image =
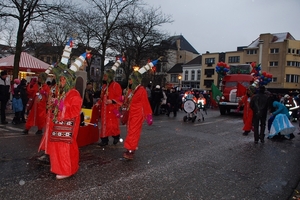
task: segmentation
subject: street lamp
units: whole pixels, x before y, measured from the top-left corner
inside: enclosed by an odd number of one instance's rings
[[[180,75],[178,75],[179,85],[179,89],[181,87],[181,83],[180,82],[182,78],[182,76]]]

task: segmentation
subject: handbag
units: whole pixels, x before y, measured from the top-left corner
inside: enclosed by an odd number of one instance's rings
[[[72,136],[73,134],[73,128],[75,123],[75,119],[69,119],[71,120],[59,121],[55,121],[54,124],[52,132],[50,134],[50,142],[64,142],[70,144],[72,144],[73,140]]]
[[[120,120],[122,125],[128,124],[127,123],[129,115],[129,110],[126,109],[128,108],[123,107],[121,111],[121,113]]]
[[[31,110],[32,107],[34,102],[34,98],[29,98],[27,104],[26,105],[26,109],[27,111]]]

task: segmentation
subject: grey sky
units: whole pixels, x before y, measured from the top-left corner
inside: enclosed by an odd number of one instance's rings
[[[235,51],[237,46],[244,46],[248,45],[262,33],[272,33],[289,32],[296,40],[300,40],[300,0],[143,0],[156,8],[160,6],[163,13],[171,15],[174,21],[172,24],[164,25],[166,26],[160,27],[171,35],[175,35],[182,34],[201,55],[207,51],[211,52],[218,52]]]

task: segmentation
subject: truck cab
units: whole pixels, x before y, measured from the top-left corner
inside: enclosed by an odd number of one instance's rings
[[[225,75],[222,79],[221,83],[221,87],[222,95],[219,102],[219,106],[220,114],[223,115],[230,112],[231,109],[237,109],[238,107],[238,103],[241,98],[242,97],[237,97],[237,86],[238,82],[247,88],[254,82],[254,78],[250,73],[251,65],[246,64],[248,65],[238,65],[230,66],[230,74]]]

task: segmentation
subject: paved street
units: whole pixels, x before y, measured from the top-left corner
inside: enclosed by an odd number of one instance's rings
[[[220,115],[218,110],[209,110],[204,122],[184,123],[182,119],[185,114],[181,111],[176,118],[162,115],[154,118],[153,126],[144,125],[142,136],[133,161],[125,161],[121,159],[123,144],[112,145],[112,138],[108,147],[102,148],[95,144],[80,148],[80,169],[75,175],[68,179],[62,180],[56,180],[55,175],[50,172],[50,165],[35,160],[41,153],[36,152],[42,136],[34,134],[36,129],[31,130],[27,136],[20,135],[25,124],[15,126],[11,124],[6,126],[0,125],[0,199],[121,199],[150,199],[189,199],[202,200],[214,199],[277,200],[291,199],[300,180],[299,166],[300,154],[300,136],[297,129],[294,140],[275,141],[266,139],[265,144],[254,144],[253,133],[242,137],[242,114]],[[122,138],[126,136],[125,126],[121,126]]]

